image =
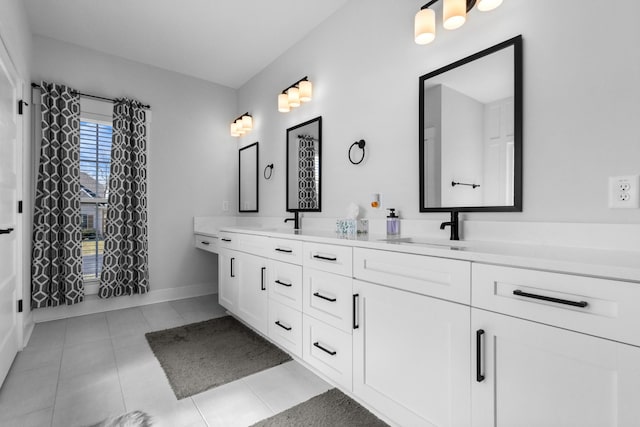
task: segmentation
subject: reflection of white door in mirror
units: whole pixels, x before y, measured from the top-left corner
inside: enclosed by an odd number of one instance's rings
[[[239,152],[239,193],[238,206],[239,212],[258,212],[258,141],[240,149]]]
[[[514,142],[513,121],[513,98],[509,97],[486,105],[484,109],[485,128],[484,143],[484,197],[483,204],[490,206],[513,205],[513,174],[505,171],[513,171]]]

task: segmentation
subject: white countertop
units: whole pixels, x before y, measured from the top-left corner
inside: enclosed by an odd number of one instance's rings
[[[390,237],[377,234],[362,234],[355,236],[339,236],[334,232],[310,229],[306,230],[281,229],[243,226],[223,226],[217,232],[210,229],[200,230],[196,227],[193,233],[215,237],[220,231],[260,235],[270,237],[384,250],[509,266],[530,268],[550,271],[630,281],[640,282],[640,251],[626,251],[580,248],[499,242],[438,240],[409,236]]]

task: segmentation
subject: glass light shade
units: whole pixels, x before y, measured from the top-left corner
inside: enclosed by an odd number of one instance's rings
[[[445,29],[452,30],[456,29],[460,27],[465,23],[466,19],[466,0],[444,0],[443,13],[443,26]]]
[[[477,4],[478,11],[479,10],[484,12],[486,11],[490,11],[498,7],[502,4],[503,0],[479,0]]]
[[[311,82],[303,80],[299,84],[299,98],[301,102],[307,102],[311,101],[312,97],[312,91],[313,91]]]
[[[436,27],[436,23],[435,12],[430,9],[422,9],[416,14],[414,22],[414,35],[416,44],[424,45],[430,43],[435,39]]]
[[[253,123],[252,116],[248,115],[244,115],[243,117],[242,115],[242,125],[243,129],[247,131],[251,131],[253,127]]]
[[[278,110],[279,112],[283,112],[285,113],[290,111],[290,109],[288,100],[288,96],[286,93],[282,93],[278,95]]]
[[[298,107],[300,106],[300,102],[299,89],[296,87],[292,87],[287,90],[288,99],[288,103],[290,107]]]
[[[240,135],[244,135],[246,132],[244,128],[243,127],[242,118],[235,120],[236,130],[239,134]]]
[[[232,122],[230,125],[230,132],[231,136],[236,137],[240,136],[240,135],[237,130],[237,127],[235,122]]]

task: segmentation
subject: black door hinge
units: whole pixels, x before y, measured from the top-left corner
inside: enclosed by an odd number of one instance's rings
[[[18,313],[22,313],[23,311],[23,301],[21,298],[17,303]]]
[[[26,106],[28,107],[29,104],[22,100],[19,100],[18,103],[18,113],[19,115],[23,115],[23,107]]]
[[[23,213],[23,201],[19,200],[21,201],[18,201],[18,213]]]

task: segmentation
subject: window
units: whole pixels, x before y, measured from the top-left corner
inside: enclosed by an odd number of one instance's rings
[[[83,276],[85,281],[99,279],[102,266],[102,259],[104,247],[104,221],[106,216],[108,193],[108,181],[110,172],[111,160],[112,128],[111,123],[83,118],[80,123],[80,187],[82,238],[82,254]]]

